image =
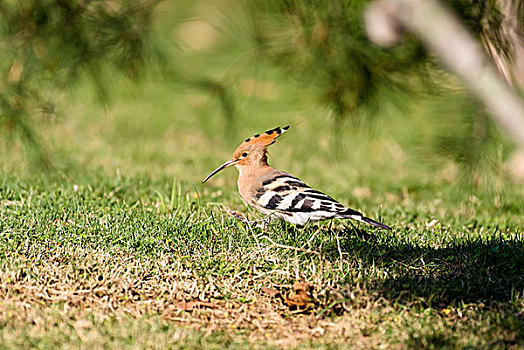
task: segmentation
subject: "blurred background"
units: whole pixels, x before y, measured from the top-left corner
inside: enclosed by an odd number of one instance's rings
[[[0,167],[4,174],[45,176],[58,173],[73,177],[102,169],[108,173],[173,178],[195,185],[226,159],[243,139],[276,126],[292,125],[289,133],[271,148],[270,165],[291,172],[323,190],[334,193],[347,193],[346,199],[368,198],[388,192],[395,198],[405,198],[411,192],[426,189],[431,193],[458,185],[466,191],[497,191],[522,180],[521,162],[513,158],[513,148],[479,102],[412,36],[407,36],[401,44],[382,49],[367,38],[362,18],[369,1],[331,0],[177,0],[24,1],[0,0]],[[447,5],[455,11],[495,63],[509,57],[522,40],[505,32],[503,1],[479,0],[446,0]],[[235,188],[236,176],[232,170],[214,178],[210,186]],[[523,5],[514,0],[511,12],[516,33],[523,33]],[[518,87],[520,74],[513,74],[510,83]]]

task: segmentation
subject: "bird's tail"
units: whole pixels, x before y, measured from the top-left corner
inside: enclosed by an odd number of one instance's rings
[[[342,218],[351,219],[363,222],[384,229],[388,230],[392,230],[392,228],[379,222],[372,219],[364,216],[359,212],[349,208],[345,208],[347,209],[339,214],[338,218]]]
[[[367,223],[380,228],[388,230],[392,230],[392,228],[379,222],[367,217],[362,216],[360,219],[360,221]]]

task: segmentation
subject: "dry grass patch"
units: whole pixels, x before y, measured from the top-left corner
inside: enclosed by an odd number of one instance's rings
[[[224,331],[242,334],[251,342],[268,341],[284,345],[292,345],[302,341],[319,339],[346,340],[360,334],[359,320],[371,310],[372,302],[351,317],[335,321],[317,315],[327,304],[318,298],[322,296],[312,291],[311,297],[314,301],[304,310],[298,305],[294,306],[261,292],[261,286],[268,285],[288,294],[291,300],[293,296],[290,286],[274,285],[256,275],[216,279],[211,276],[204,276],[196,274],[187,258],[162,255],[158,260],[134,256],[121,249],[106,251],[87,249],[76,246],[63,246],[51,247],[37,244],[28,248],[28,254],[6,251],[0,274],[0,311],[3,322],[13,325],[39,325],[47,307],[55,308],[62,318],[77,317],[81,320],[91,313],[102,320],[113,315],[137,318],[154,315],[171,324],[201,331],[206,335]],[[73,322],[75,330],[78,325]]]
[[[520,334],[516,329],[510,333],[503,328],[493,330],[493,321],[488,321],[473,308],[459,315],[452,310],[442,313],[429,309],[417,311],[397,305],[366,290],[354,291],[355,300],[340,300],[340,307],[335,307],[336,298],[326,299],[322,286],[317,286],[319,293],[312,290],[310,295],[316,304],[305,311],[291,307],[284,299],[302,293],[284,285],[270,284],[270,279],[262,280],[251,274],[218,279],[195,274],[187,257],[174,257],[161,254],[157,260],[135,256],[121,249],[102,251],[73,246],[45,247],[38,244],[27,248],[27,254],[5,252],[0,273],[0,319],[3,341],[15,347],[20,339],[36,339],[52,346],[58,341],[68,339],[68,346],[77,342],[92,348],[122,345],[122,339],[128,339],[133,346],[154,348],[178,345],[212,348],[225,342],[260,348],[263,344],[289,348],[294,347],[350,346],[357,348],[402,348],[407,345],[423,348],[439,342],[457,347],[486,344],[478,336],[478,332],[489,332],[495,347],[518,347]],[[277,297],[261,290],[267,286],[280,290],[285,297]],[[41,339],[42,333],[50,338]]]

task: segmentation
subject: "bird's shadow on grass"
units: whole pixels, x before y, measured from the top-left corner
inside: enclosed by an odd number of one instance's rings
[[[521,235],[511,239],[505,239],[495,234],[488,235],[484,238],[472,237],[441,247],[423,245],[393,233],[374,232],[370,233],[361,229],[349,228],[330,231],[339,237],[339,244],[332,244],[323,249],[323,254],[331,260],[340,259],[340,252],[350,260],[359,260],[364,267],[374,271],[383,270],[382,276],[370,274],[368,286],[382,296],[397,303],[420,303],[424,306],[445,307],[459,303],[480,303],[484,304],[511,303],[523,297],[524,285],[524,239]]]

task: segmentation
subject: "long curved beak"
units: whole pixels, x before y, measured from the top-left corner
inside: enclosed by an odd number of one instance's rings
[[[206,177],[202,182],[204,183],[210,178],[217,173],[226,168],[230,166],[235,164],[238,161],[234,159],[230,159],[223,164],[217,168]]]

